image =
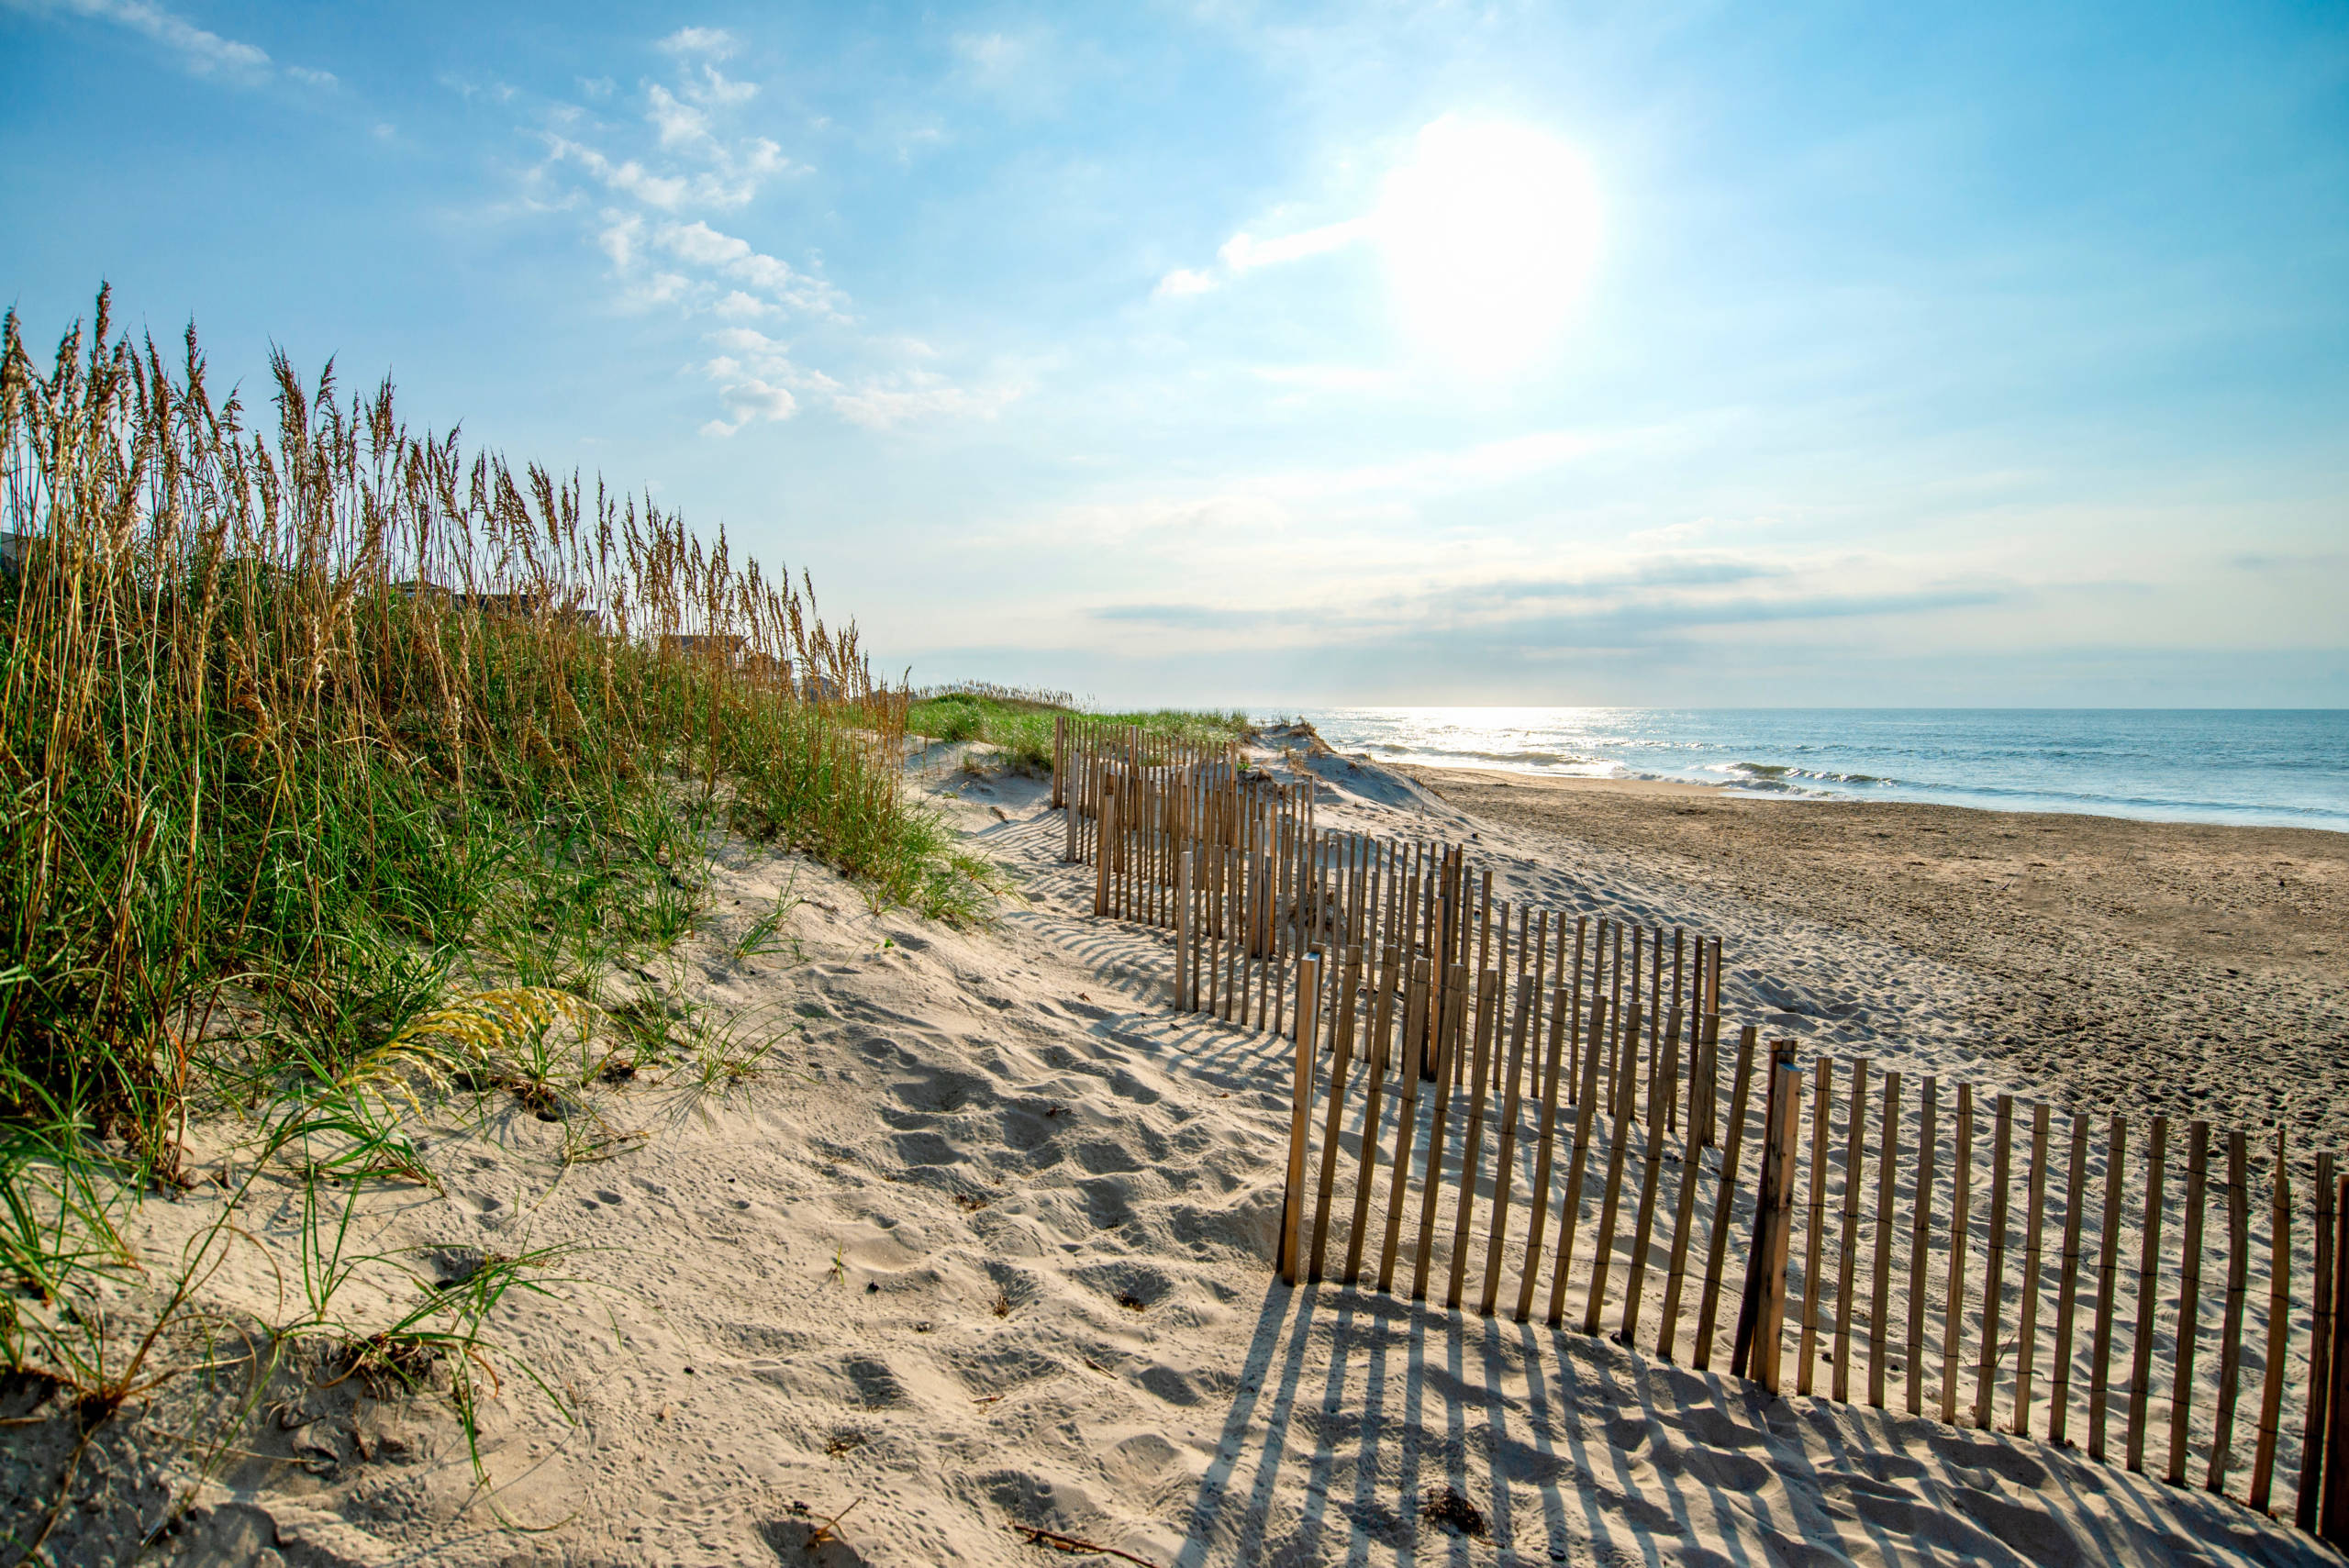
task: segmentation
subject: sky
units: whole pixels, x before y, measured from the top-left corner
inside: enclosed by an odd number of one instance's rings
[[[1249,5],[295,6],[196,0],[0,0],[0,292],[39,339],[58,334],[109,280],[120,318],[166,338],[195,319],[218,377],[262,386],[271,345],[361,384],[390,373],[407,420],[651,496],[772,565],[805,570],[889,672],[1042,685],[1106,703],[2349,706],[2349,8],[2333,6]]]

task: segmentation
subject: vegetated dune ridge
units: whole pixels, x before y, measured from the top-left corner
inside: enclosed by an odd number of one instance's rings
[[[1931,1009],[1902,1008],[1896,1033],[1913,1042],[1932,1035],[1960,1042],[2008,1084],[2071,1109],[2206,1118],[2221,1127],[2286,1129],[2298,1150],[2349,1148],[2349,834],[2316,830],[2147,822],[2081,815],[1992,812],[1925,804],[1763,799],[1705,787],[1548,779],[1497,772],[1407,769],[1417,781],[1478,818],[1497,847],[1682,893],[1752,930],[1731,948],[1738,962],[1796,985],[1848,992],[1827,1002],[1859,1004],[1851,1017],[1798,1009],[1783,1023],[1809,1039],[1831,1023],[1855,1036],[1885,1024],[1886,996],[1846,970],[1861,948],[1887,944],[1954,972]]]
[[[162,1560],[354,1563],[1028,1563],[1056,1560],[1011,1527],[1030,1524],[1166,1564],[1464,1561],[1685,1563],[2299,1562],[2318,1555],[2304,1539],[2239,1507],[2032,1443],[1757,1390],[1635,1357],[1605,1340],[1416,1309],[1379,1297],[1281,1288],[1270,1271],[1288,1105],[1288,1052],[1274,1037],[1168,1013],[1163,938],[1088,917],[1090,874],[1056,864],[1062,833],[1036,783],[940,771],[926,783],[1024,891],[994,931],[961,933],[864,908],[855,889],[800,861],[727,853],[708,924],[659,980],[676,1012],[707,1007],[782,1033],[765,1071],[721,1095],[660,1073],[584,1087],[554,1122],[495,1099],[485,1125],[451,1119],[429,1134],[428,1158],[447,1189],[366,1198],[350,1252],[425,1247],[431,1267],[461,1271],[482,1253],[575,1244],[549,1296],[511,1295],[491,1322],[500,1391],[482,1406],[484,1490],[442,1407],[288,1376],[200,1483],[191,1463],[158,1465],[210,1394],[189,1373],[99,1430],[43,1557],[108,1562],[160,1518],[172,1487],[197,1485],[196,1504],[155,1546]],[[1386,774],[1323,758],[1322,822],[1494,836]],[[240,1219],[254,1238],[206,1287],[216,1304],[268,1318],[287,1281],[292,1187],[263,1187]],[[1881,945],[1795,987],[1900,980],[1854,1029],[1941,1028],[1933,967]],[[1512,862],[1510,874],[1675,919],[1689,895],[1623,858],[1605,864]],[[53,1489],[62,1424],[6,1428],[6,1525],[18,1530]],[[732,940],[785,888],[799,898],[783,952],[731,962]],[[598,1162],[562,1164],[560,1147],[591,1105],[609,1124],[651,1135]],[[216,1200],[149,1201],[139,1219],[156,1257],[208,1218]],[[381,1271],[353,1280],[348,1315],[392,1310],[400,1287]],[[576,1412],[567,1422],[521,1370],[523,1362]]]

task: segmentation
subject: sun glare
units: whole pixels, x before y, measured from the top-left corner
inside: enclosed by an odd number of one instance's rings
[[[1598,195],[1586,163],[1572,147],[1529,127],[1464,122],[1446,117],[1421,130],[1414,159],[1388,177],[1378,209],[1377,234],[1386,260],[1397,320],[1408,336],[1431,355],[1466,373],[1490,375],[1526,368],[1545,355],[1577,308],[1596,260],[1599,235]]]

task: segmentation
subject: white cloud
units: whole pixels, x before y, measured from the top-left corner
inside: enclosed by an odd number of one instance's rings
[[[702,434],[722,437],[730,436],[753,422],[778,422],[791,418],[798,405],[792,392],[755,376],[740,374],[740,367],[723,358],[712,361],[708,368],[713,377],[720,381],[718,395],[732,418],[708,421],[702,428]]]
[[[935,417],[994,417],[1021,395],[1021,388],[1002,385],[982,390],[961,387],[939,373],[917,370],[870,379],[852,389],[843,389],[832,395],[832,405],[844,418],[867,428],[883,429],[916,419]]]
[[[758,249],[719,215],[751,202],[765,183],[800,171],[774,139],[740,132],[737,111],[758,96],[758,85],[724,76],[714,63],[736,51],[736,40],[711,28],[685,28],[661,42],[681,63],[671,81],[644,84],[641,122],[615,121],[574,105],[547,110],[535,128],[550,154],[535,171],[531,207],[541,212],[588,199],[584,186],[601,186],[587,235],[608,261],[621,310],[663,307],[719,328],[707,338],[714,351],[696,368],[714,386],[722,415],[701,427],[705,435],[728,438],[751,426],[787,421],[812,406],[869,429],[893,428],[922,418],[992,418],[1025,391],[1010,378],[968,386],[924,361],[938,357],[931,346],[900,339],[855,337],[847,295],[816,270]],[[755,329],[779,320],[827,328],[826,351],[851,355],[858,373],[845,379],[798,362],[789,343]],[[588,97],[603,96],[609,83],[598,77],[580,83]]]
[[[1160,281],[1154,292],[1159,296],[1182,297],[1204,294],[1218,286],[1215,278],[1208,272],[1190,269],[1177,268],[1167,272]]]
[[[883,430],[919,419],[936,417],[992,418],[1023,394],[1024,388],[1008,383],[978,390],[959,385],[941,373],[919,369],[869,375],[852,384],[793,361],[788,344],[750,328],[733,327],[710,334],[709,341],[723,351],[704,363],[703,373],[715,382],[732,418],[704,425],[704,434],[729,436],[748,424],[791,417],[803,397],[826,405],[845,420],[869,429]]]
[[[681,55],[704,55],[716,59],[728,58],[737,51],[739,45],[733,35],[723,28],[685,27],[660,40],[658,47],[670,53]]]
[[[698,219],[691,224],[665,223],[655,232],[654,243],[677,259],[761,291],[774,303],[800,312],[831,319],[844,319],[839,306],[845,302],[839,291],[822,278],[798,272],[781,260],[753,250],[747,240],[717,230]]]
[[[667,272],[655,272],[647,277],[632,281],[622,295],[621,304],[626,309],[640,310],[661,305],[673,305],[682,303],[694,292],[692,281],[682,274]]]
[[[1235,275],[1266,266],[1281,264],[1338,250],[1368,236],[1372,228],[1366,219],[1357,218],[1340,221],[1270,240],[1258,240],[1244,231],[1234,235],[1219,251],[1219,257]]]
[[[744,103],[756,96],[759,90],[755,83],[731,80],[726,77],[712,65],[705,64],[703,68],[703,83],[690,94],[702,102],[721,106],[733,106]]]
[[[597,243],[619,271],[625,272],[631,266],[636,257],[643,223],[640,217],[607,209],[603,214],[607,226],[598,233]]]
[[[1032,52],[1029,40],[1014,39],[997,32],[982,35],[956,35],[952,47],[969,66],[973,76],[984,85],[992,87],[1005,84]]]
[[[549,144],[554,160],[574,161],[608,188],[631,195],[648,205],[670,210],[681,206],[692,190],[692,183],[681,177],[652,174],[635,160],[614,161],[594,149],[564,138],[549,137]]]
[[[1260,239],[1244,231],[1236,233],[1219,249],[1219,270],[1174,268],[1163,276],[1152,292],[1156,297],[1180,298],[1205,295],[1232,279],[1264,267],[1279,265],[1341,250],[1372,235],[1372,223],[1367,217],[1343,220],[1270,239]]]
[[[692,206],[728,210],[748,206],[771,179],[800,172],[774,139],[757,135],[730,139],[721,134],[718,117],[756,95],[755,84],[730,81],[706,63],[699,77],[682,80],[674,89],[655,83],[647,87],[645,118],[655,133],[656,150],[685,165],[662,167],[636,158],[612,156],[575,136],[544,130],[552,162],[573,161],[607,187],[663,210],[677,211]],[[549,123],[567,128],[586,117],[575,106],[562,106],[549,111]]]
[[[681,101],[659,84],[654,84],[648,90],[648,117],[656,128],[661,146],[667,148],[688,146],[707,139],[709,135],[708,117],[704,111]]]
[[[5,0],[10,8],[38,14],[61,11],[124,27],[150,39],[176,56],[180,65],[193,74],[258,84],[279,71],[268,53],[257,45],[220,36],[150,0]],[[337,79],[329,72],[299,66],[284,68],[284,73],[309,86],[333,86]]]

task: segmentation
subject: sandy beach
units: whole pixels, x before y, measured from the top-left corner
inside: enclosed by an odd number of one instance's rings
[[[1856,943],[1890,944],[1954,973],[1932,1006],[1908,1018],[1920,1038],[1962,1045],[2003,1078],[2069,1107],[2204,1117],[2244,1129],[2284,1127],[2299,1147],[2340,1147],[2349,1131],[2349,836],[2313,830],[2149,822],[2079,815],[2001,813],[1918,804],[1789,800],[1663,782],[1563,780],[1486,771],[1407,770],[1444,800],[1496,827],[1532,854],[1590,868],[1630,862],[1726,917],[1767,913],[1766,924],[1842,933]],[[1788,951],[1783,940],[1741,958],[1782,955],[1777,980],[1835,986],[1839,963]],[[1898,1041],[1900,1015],[1877,1018],[1876,1032]]]
[[[707,920],[651,982],[678,1015],[764,1034],[767,1058],[715,1086],[677,1072],[590,1083],[562,1119],[493,1101],[485,1117],[439,1115],[423,1141],[440,1186],[367,1194],[348,1251],[447,1267],[529,1247],[562,1247],[560,1279],[499,1309],[477,1475],[441,1398],[385,1396],[297,1356],[247,1420],[230,1409],[235,1381],[179,1377],[99,1430],[44,1561],[112,1562],[175,1502],[190,1505],[153,1547],[163,1561],[296,1563],[1040,1563],[1039,1529],[1163,1567],[1276,1562],[2283,1563],[2315,1560],[2306,1540],[2240,1507],[2025,1440],[1760,1389],[1636,1355],[1611,1341],[1334,1290],[1288,1290],[1271,1270],[1287,1115],[1287,1048],[1273,1036],[1169,1011],[1166,934],[1091,917],[1089,870],[1060,863],[1061,828],[1037,780],[957,769],[952,751],[928,759],[916,782],[1017,890],[992,929],[955,931],[869,906],[852,885],[792,855],[724,852]],[[2131,1009],[2168,974],[2288,973],[2309,1019],[2292,1048],[2312,1062],[2340,1028],[2316,954],[2252,969],[2242,946],[2199,951],[2177,911],[2134,947],[2106,936],[2131,901],[2227,867],[2243,907],[2279,919],[2243,869],[2289,851],[2286,894],[2337,900],[2341,857],[2319,840],[2086,821],[1726,800],[1667,789],[1534,786],[1480,774],[1401,775],[1325,756],[1323,821],[1469,838],[1513,891],[1720,929],[1733,953],[1731,1005],[1893,1060],[2041,1073],[2083,1095],[2185,1093],[2119,1049]],[[282,1316],[302,1224],[292,1184],[270,1183],[237,1218],[250,1240],[206,1287],[217,1313]],[[70,1446],[70,1418],[9,1390],[11,1509],[1,1524],[24,1529]],[[2053,1039],[1993,1000],[2064,962],[2085,981],[2087,1028]],[[2332,1125],[2279,1053],[2209,1085]],[[206,1186],[139,1212],[146,1252],[166,1259],[221,1208]],[[395,1309],[408,1276],[371,1263],[345,1286],[354,1320]],[[730,955],[739,930],[780,896],[796,902],[775,951]],[[582,1159],[568,1130],[588,1113],[631,1136]],[[2177,1024],[2165,1064],[2199,1042]]]

